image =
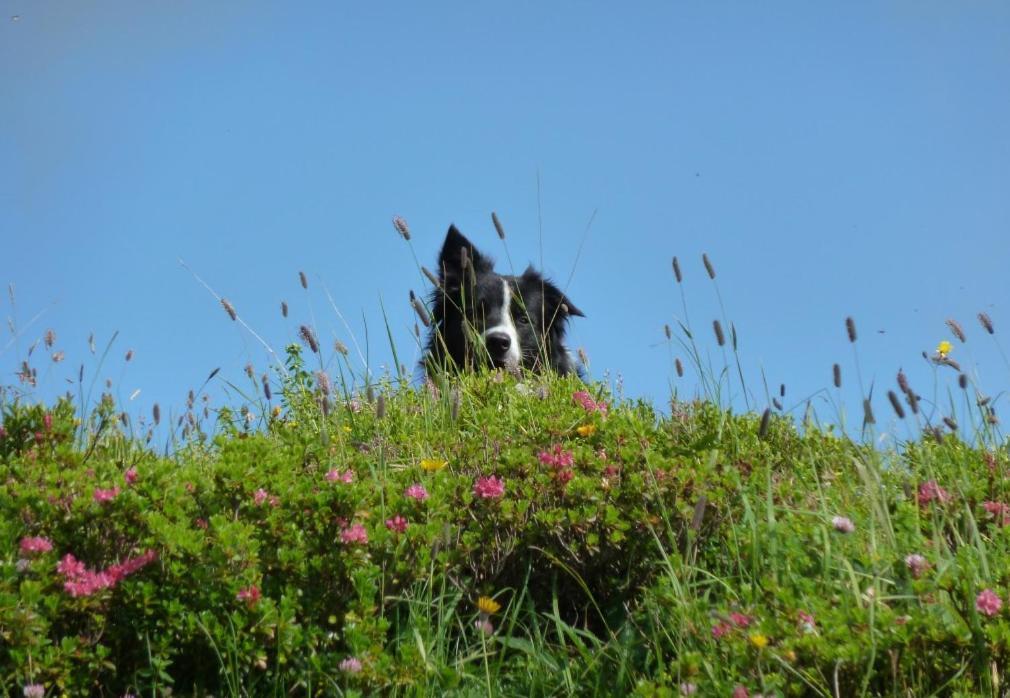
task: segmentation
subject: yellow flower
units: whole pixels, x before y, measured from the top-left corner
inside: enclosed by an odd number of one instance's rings
[[[953,350],[953,346],[948,340],[944,340],[939,343],[937,347],[936,352],[941,358],[944,358]]]
[[[447,466],[448,461],[435,459],[422,459],[419,464],[423,470],[427,472],[438,472]]]
[[[342,428],[345,433],[350,433],[352,430],[350,426],[344,425]]]
[[[480,596],[477,602],[478,609],[482,614],[491,615],[497,613],[502,606],[492,598],[485,596]]]
[[[278,418],[281,414],[282,410],[280,406],[274,406],[273,411],[272,409],[272,414],[274,418]]]
[[[756,633],[750,635],[749,639],[752,645],[759,649],[763,649],[768,645],[769,641],[767,637],[762,634]]]
[[[596,431],[597,427],[592,424],[584,424],[586,425],[579,426],[576,430],[579,435],[585,437],[591,436]]]

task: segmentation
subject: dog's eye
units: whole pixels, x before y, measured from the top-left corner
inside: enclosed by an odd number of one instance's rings
[[[529,319],[527,314],[525,310],[521,309],[517,309],[513,314],[515,320],[518,324],[525,325],[529,324]]]

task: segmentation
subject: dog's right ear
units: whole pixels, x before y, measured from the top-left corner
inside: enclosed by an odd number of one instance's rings
[[[468,263],[472,264],[475,271],[480,272],[492,271],[493,265],[493,260],[478,251],[468,239],[457,229],[455,225],[451,225],[447,233],[439,259],[439,280],[451,286],[452,281],[462,279],[463,271],[463,260],[465,255]]]

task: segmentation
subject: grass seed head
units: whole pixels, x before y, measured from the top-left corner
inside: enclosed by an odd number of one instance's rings
[[[856,327],[853,319],[850,315],[845,321],[847,334],[850,343],[854,343],[856,341],[857,337]]]
[[[160,407],[158,403],[154,403],[152,410],[152,415],[155,426],[159,424],[161,419],[161,414]]]
[[[501,223],[496,213],[492,211],[492,221],[498,235],[501,240],[505,240],[505,232]]]
[[[307,279],[306,275],[303,271],[299,271],[299,280],[302,288],[307,290]]]
[[[719,346],[725,346],[725,337],[720,323],[718,319],[713,321],[713,327],[717,342]]]
[[[875,424],[875,418],[872,409],[871,403],[869,399],[863,399],[864,420],[864,424]]]
[[[983,328],[991,335],[994,334],[994,327],[991,318],[985,313],[978,313],[978,319]]]
[[[431,319],[429,314],[423,303],[416,296],[411,300],[411,304],[422,323],[427,329],[431,324]]]
[[[958,377],[958,384],[961,389],[966,389],[968,385],[968,378],[966,374],[960,373]]]
[[[714,280],[716,278],[716,274],[713,266],[707,254],[708,253],[703,253],[703,263],[707,273],[710,278]]]
[[[302,325],[300,328],[300,335],[303,340],[309,347],[313,353],[319,353],[319,346],[314,333],[311,328],[306,325]]]
[[[682,283],[682,274],[678,259],[675,255],[672,259],[672,266],[675,278],[678,283]]]
[[[966,341],[966,337],[963,329],[957,321],[949,317],[946,321],[947,326],[958,340],[964,344]]]
[[[281,304],[281,308],[282,316],[285,318],[289,317],[288,316],[288,306],[286,302],[282,300]]]
[[[408,241],[411,239],[409,228],[405,219],[400,216],[395,216],[392,220],[394,228],[401,236],[404,240]]]
[[[334,350],[344,356],[348,356],[349,352],[348,348],[341,340],[337,339],[334,342]]]
[[[771,408],[766,408],[763,412],[758,432],[759,438],[764,439],[767,435],[770,423],[771,413]]]
[[[237,320],[237,314],[235,308],[227,299],[223,298],[220,301],[222,306],[227,313],[231,319],[233,321]]]
[[[893,390],[889,390],[887,394],[889,400],[895,413],[899,419],[905,419],[905,413],[897,394]]]
[[[904,394],[908,395],[910,392],[910,388],[906,374],[904,374],[903,370],[899,369],[897,376],[897,383],[900,389]]]
[[[677,373],[678,377],[683,377],[684,373],[683,365],[680,358],[675,358],[675,369]]]

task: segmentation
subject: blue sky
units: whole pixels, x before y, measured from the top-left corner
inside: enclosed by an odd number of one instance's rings
[[[327,289],[361,344],[367,327],[372,367],[389,362],[382,304],[403,357],[415,362],[407,290],[424,288],[410,248],[391,230],[391,216],[407,218],[419,262],[431,265],[450,221],[508,268],[489,216],[497,210],[508,232],[508,254],[517,266],[540,262],[587,315],[571,324],[572,344],[589,352],[592,376],[621,376],[626,394],[664,402],[674,381],[683,396],[698,390],[691,376],[676,381],[662,327],[684,315],[669,264],[673,254],[682,259],[690,319],[714,364],[723,365],[710,331],[720,307],[699,259],[707,251],[715,265],[727,316],[736,324],[747,381],[763,406],[762,371],[770,384],[787,383],[787,408],[830,385],[832,362],[843,364],[845,402],[859,405],[843,318],[856,317],[863,383],[874,383],[878,418],[891,419],[883,395],[901,366],[923,393],[933,390],[934,372],[920,356],[949,335],[943,320],[957,317],[969,336],[953,353],[994,396],[1010,384],[1010,367],[974,317],[989,312],[1000,335],[1010,327],[1010,7],[1005,3],[382,3],[52,3],[0,0],[0,280],[16,284],[16,306],[3,306],[24,334],[0,341],[1,383],[11,383],[29,344],[51,326],[67,360],[54,366],[36,350],[42,396],[63,392],[83,361],[89,376],[98,367],[86,339],[94,331],[99,352],[115,331],[120,332],[100,376],[110,378],[132,412],[147,414],[153,401],[177,409],[213,368],[237,383],[247,362],[266,370],[265,352],[178,262],[179,258],[235,305],[245,322],[277,350],[294,337],[299,324],[312,323],[326,341],[351,339],[322,290]],[[226,399],[220,382],[210,389],[218,405]],[[307,294],[297,283],[300,269],[310,278]],[[954,373],[939,371],[943,391]]]

